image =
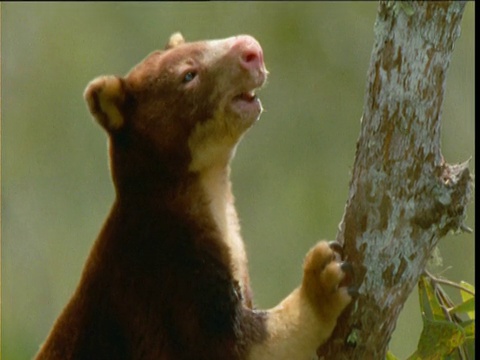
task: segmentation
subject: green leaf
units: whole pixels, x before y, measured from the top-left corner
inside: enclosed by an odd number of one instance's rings
[[[446,321],[437,321],[424,318],[424,325],[418,345],[417,351],[408,360],[418,359],[427,360],[440,360],[450,353],[456,348],[464,343],[466,338],[464,329],[456,324]]]
[[[462,281],[461,280],[460,285],[473,293],[475,293],[475,289],[474,286],[464,281]],[[461,291],[462,295],[462,299],[464,295],[463,295],[464,293],[466,297],[467,295],[467,299],[472,297],[475,296],[467,292],[463,291]],[[466,300],[465,298],[464,300]]]
[[[470,319],[474,319],[475,309],[475,300],[473,297],[469,299],[460,304],[457,305],[451,309],[449,311],[450,314],[461,313],[467,313]]]
[[[428,278],[424,276],[422,276],[419,281],[418,285],[419,291],[420,304],[422,313],[427,319],[434,320],[446,320],[445,315],[435,295],[435,292]]]
[[[463,301],[466,302],[470,300],[470,299],[474,299],[474,295],[470,293],[460,289],[460,293]],[[475,287],[470,284],[464,281],[461,281],[460,284],[463,287],[469,290],[473,293],[475,293]],[[473,307],[472,311],[468,311],[467,314],[470,319],[475,319],[475,308]]]
[[[460,325],[463,327],[465,334],[465,336],[468,338],[474,339],[475,337],[475,321],[473,320],[469,320],[464,322],[463,321]]]
[[[390,351],[388,351],[386,355],[386,360],[400,360]]]

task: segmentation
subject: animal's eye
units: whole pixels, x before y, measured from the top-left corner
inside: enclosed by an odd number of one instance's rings
[[[187,83],[191,81],[195,78],[197,74],[195,72],[191,71],[190,71],[185,74],[183,79],[183,83]]]

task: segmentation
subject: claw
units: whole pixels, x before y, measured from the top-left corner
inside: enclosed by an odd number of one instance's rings
[[[350,295],[351,290],[356,292],[358,290],[356,286],[357,281],[356,280],[356,275],[355,270],[352,264],[344,261],[340,263],[340,267],[341,269],[345,274],[345,276],[341,283],[344,286],[349,285],[349,286],[348,290]]]
[[[353,265],[352,267],[351,263],[343,261],[342,263],[341,261],[340,267],[342,271],[349,274],[353,274],[354,272]]]
[[[347,291],[349,295],[353,298],[355,298],[359,296],[359,292],[357,287],[355,286],[352,286],[348,287]]]
[[[328,243],[331,249],[337,253],[342,257],[343,257],[343,245],[336,241],[331,241]]]

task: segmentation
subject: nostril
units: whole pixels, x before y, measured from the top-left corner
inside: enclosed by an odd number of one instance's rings
[[[241,63],[244,68],[248,69],[261,67],[263,62],[263,58],[261,50],[257,49],[246,49],[241,55]]]
[[[252,52],[250,52],[243,54],[243,58],[242,56],[244,62],[249,63],[257,60],[258,59],[258,55],[256,53]]]
[[[230,53],[237,58],[239,62],[242,67],[248,70],[259,69],[264,67],[263,60],[263,54],[262,49],[260,45],[253,37],[246,35],[241,35],[231,39],[231,46]]]

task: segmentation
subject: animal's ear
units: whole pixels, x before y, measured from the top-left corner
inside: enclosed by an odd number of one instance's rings
[[[185,40],[183,36],[180,32],[177,32],[171,35],[169,40],[165,47],[165,50],[167,50],[175,47],[184,43],[185,43]]]
[[[125,119],[121,111],[126,97],[126,93],[124,81],[122,78],[114,76],[101,76],[90,82],[84,93],[84,97],[91,113],[99,124],[109,133],[119,129],[124,125]]]

